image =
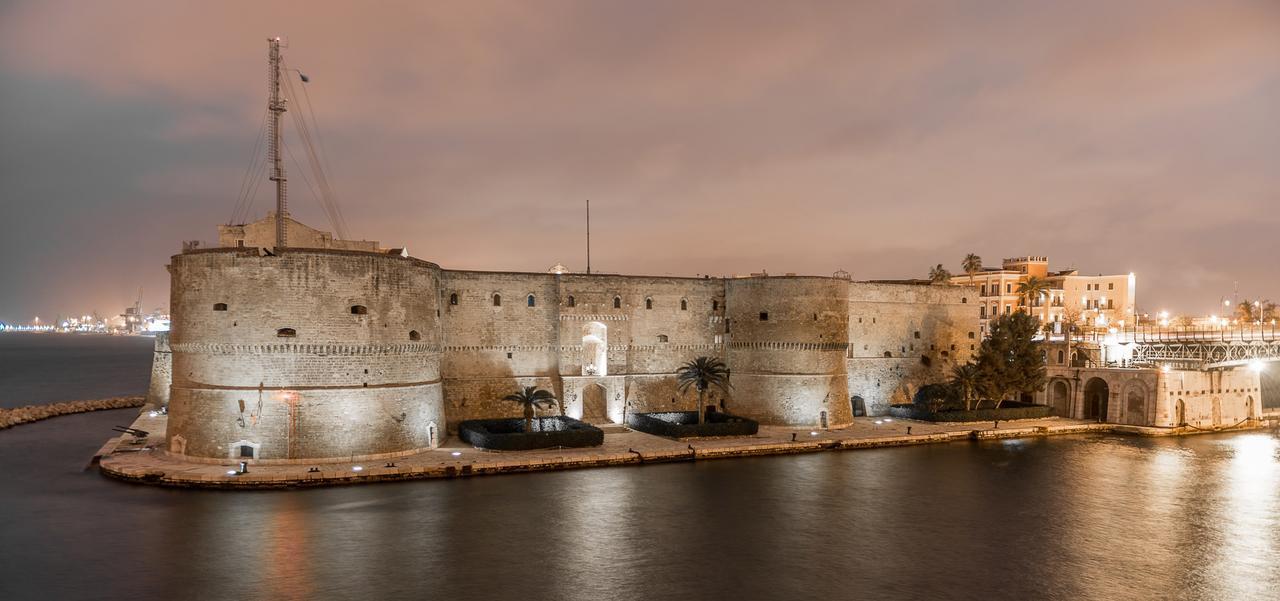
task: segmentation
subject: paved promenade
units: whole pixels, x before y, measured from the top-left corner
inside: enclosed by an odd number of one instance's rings
[[[237,463],[229,459],[221,464],[187,462],[164,451],[166,417],[144,409],[132,427],[149,432],[145,439],[126,435],[109,440],[97,455],[102,472],[114,478],[169,486],[215,488],[273,488],[330,485],[609,466],[762,455],[769,455],[937,443],[973,439],[1018,438],[1094,432],[1114,432],[1150,436],[1189,434],[1178,429],[1138,427],[1059,418],[1005,421],[996,428],[992,422],[940,424],[881,418],[856,418],[854,424],[842,429],[810,430],[762,425],[757,436],[714,439],[673,440],[629,430],[621,426],[606,426],[605,442],[601,447],[504,452],[475,449],[450,436],[440,448],[390,459],[336,463],[250,465],[247,473],[235,473]]]

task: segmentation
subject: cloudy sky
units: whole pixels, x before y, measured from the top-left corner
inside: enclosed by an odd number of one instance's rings
[[[615,272],[677,275],[849,271],[858,279],[922,277],[935,262],[957,271],[963,253],[976,252],[992,265],[1005,255],[1047,254],[1055,267],[1075,266],[1088,273],[1138,273],[1142,309],[1209,312],[1224,294],[1280,299],[1280,8],[1275,0],[1224,1],[689,2],[508,2],[306,3],[307,8],[259,2],[60,2],[0,3],[0,321],[88,311],[116,314],[143,289],[145,309],[167,305],[167,259],[185,239],[216,240],[215,225],[230,220],[264,109],[266,37],[288,37],[287,61],[310,75],[309,89],[332,168],[330,177],[354,237],[380,240],[447,267],[541,271],[556,262],[583,267],[582,201],[593,200],[593,268]],[[323,211],[294,175],[291,204],[301,220],[330,230]],[[273,202],[263,184],[252,213],[261,217]]]

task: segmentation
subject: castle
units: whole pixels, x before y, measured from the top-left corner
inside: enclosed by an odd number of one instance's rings
[[[168,392],[168,450],[190,458],[295,461],[357,457],[391,457],[435,447],[460,420],[514,415],[519,409],[499,399],[524,385],[553,390],[568,416],[599,422],[623,422],[627,413],[693,409],[693,398],[677,393],[674,374],[681,364],[699,356],[721,357],[732,371],[729,397],[713,396],[709,402],[764,423],[810,428],[846,426],[856,414],[881,415],[891,403],[907,402],[921,385],[944,380],[954,365],[968,361],[979,345],[979,304],[969,287],[858,282],[842,277],[776,276],[727,277],[663,277],[553,272],[537,273],[450,270],[373,242],[345,242],[286,218],[289,238],[300,246],[272,249],[270,216],[255,224],[221,227],[220,248],[190,248],[171,258],[171,369],[157,368],[161,396]]]

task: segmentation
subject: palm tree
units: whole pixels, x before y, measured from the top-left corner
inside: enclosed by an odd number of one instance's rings
[[[1027,307],[1028,314],[1032,313],[1030,308],[1032,302],[1041,298],[1050,289],[1050,285],[1048,281],[1037,276],[1031,276],[1024,280],[1018,283],[1017,292],[1023,305]],[[1044,304],[1044,320],[1048,322],[1048,303]]]
[[[546,409],[559,404],[552,392],[532,386],[527,386],[521,390],[506,396],[501,400],[518,403],[523,406],[523,414],[525,422],[525,432],[533,432],[532,426],[535,407]]]
[[[950,383],[962,399],[966,411],[972,410],[972,400],[979,384],[980,375],[976,364],[971,362],[953,367]]]
[[[708,388],[714,386],[726,393],[731,386],[729,382],[729,370],[721,359],[703,356],[690,361],[679,368],[676,373],[679,392],[683,395],[691,386],[696,388],[698,392],[698,403],[696,411],[699,426],[704,423],[705,395]]]
[[[969,253],[962,259],[962,268],[969,277],[970,286],[972,285],[975,274],[982,270],[982,261],[981,257],[973,253]]]
[[[950,272],[944,268],[942,264],[938,264],[930,269],[929,276],[928,275],[930,281],[935,284],[948,282],[952,276]]]

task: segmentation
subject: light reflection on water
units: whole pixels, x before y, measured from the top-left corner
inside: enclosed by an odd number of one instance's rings
[[[0,489],[5,544],[0,549],[0,598],[89,598],[126,596],[179,598],[199,589],[209,598],[458,597],[529,599],[655,599],[844,597],[976,599],[1007,598],[1110,599],[1125,598],[1280,599],[1280,441],[1271,434],[1256,433],[1163,439],[1087,436],[970,443],[297,491],[240,493],[166,490],[115,483],[80,468],[122,411],[61,418],[0,433],[0,471],[11,485]],[[23,454],[34,447],[48,447],[46,455]]]
[[[1280,439],[1267,432],[1176,439],[1082,436],[940,445],[295,491],[261,492],[182,491],[120,484],[83,470],[86,460],[130,413],[126,410],[65,417],[0,432],[0,599],[312,599],[335,598],[475,599],[789,599],[811,598],[992,599],[1280,599]],[[77,388],[50,393],[67,399],[87,396]]]

